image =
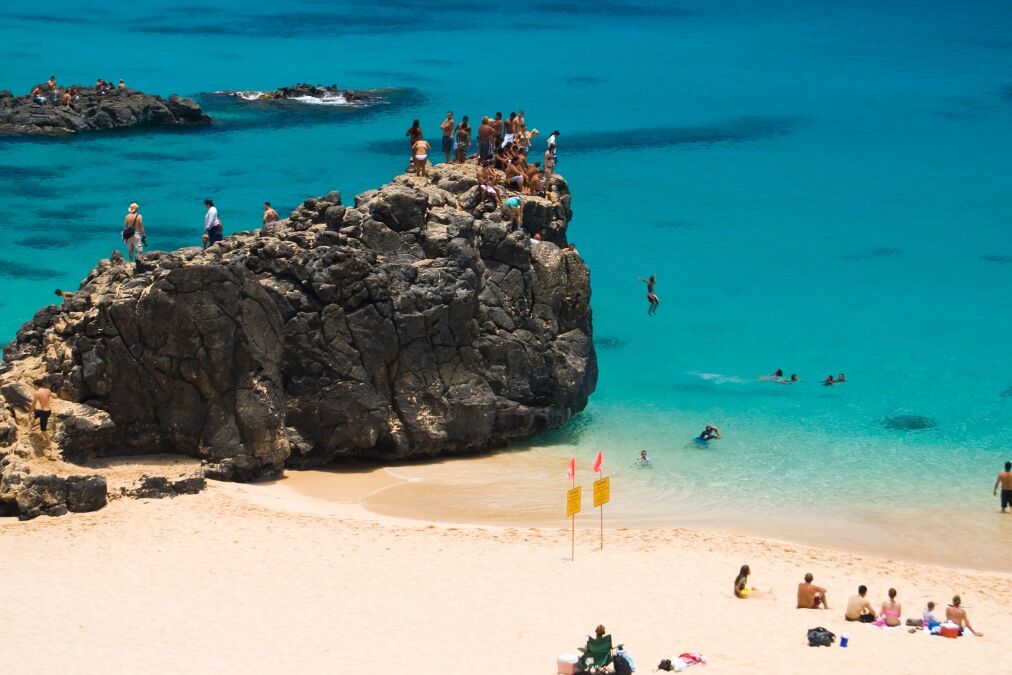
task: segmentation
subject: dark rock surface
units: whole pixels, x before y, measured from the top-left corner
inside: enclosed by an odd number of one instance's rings
[[[167,99],[133,90],[114,90],[101,93],[94,87],[79,86],[77,98],[70,108],[62,104],[62,88],[54,98],[44,103],[36,102],[32,96],[0,96],[0,133],[60,135],[88,131],[143,127],[172,127],[206,125],[212,121],[194,101],[173,95]]]
[[[98,510],[107,504],[107,486],[105,477],[93,475],[77,475],[65,476],[34,472],[30,460],[22,453],[8,451],[0,457],[0,515],[17,516],[22,519],[30,519],[42,515],[57,516],[72,512],[86,512]]]
[[[195,494],[203,490],[206,486],[206,478],[196,475],[173,479],[162,476],[144,476],[133,488],[121,490],[121,495],[138,498],[160,498],[173,497],[184,494]]]
[[[307,200],[286,219],[252,233],[235,234],[203,252],[193,249],[148,256],[134,266],[117,254],[99,264],[65,304],[41,309],[4,351],[0,390],[9,406],[18,407],[30,376],[46,371],[60,400],[55,440],[65,458],[167,452],[203,458],[207,478],[246,480],[274,476],[284,467],[312,467],[342,458],[400,459],[481,452],[565,424],[584,407],[597,382],[597,366],[591,331],[589,270],[577,254],[563,251],[571,212],[568,185],[556,176],[551,200],[525,196],[525,225],[545,230],[545,242],[533,244],[526,232],[510,232],[502,215],[478,197],[473,165],[433,167],[432,183],[409,175],[356,197],[354,206],[343,205],[338,192]]]
[[[247,100],[267,101],[272,100],[288,100],[305,97],[324,99],[341,97],[348,103],[367,103],[373,100],[373,96],[367,92],[362,90],[341,89],[334,84],[330,85],[315,85],[299,83],[294,85],[280,88],[270,91],[226,91],[222,93]]]

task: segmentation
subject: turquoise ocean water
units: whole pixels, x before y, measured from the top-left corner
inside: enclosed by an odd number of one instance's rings
[[[116,245],[127,203],[140,202],[155,249],[197,243],[206,195],[215,198],[227,230],[254,228],[265,198],[285,213],[305,198],[339,188],[347,197],[386,181],[404,168],[404,131],[416,116],[432,137],[447,108],[471,117],[523,108],[534,127],[561,130],[559,168],[575,192],[571,238],[592,269],[594,321],[602,376],[589,408],[571,427],[534,441],[540,458],[577,456],[584,467],[603,448],[613,473],[626,477],[626,514],[631,520],[724,523],[807,539],[828,522],[871,525],[868,536],[926,542],[942,508],[972,563],[985,547],[1012,543],[1012,517],[1001,521],[990,488],[1002,462],[1012,457],[1012,168],[1012,12],[1006,2],[713,2],[653,3],[526,1],[487,7],[455,0],[423,6],[404,0],[180,3],[151,0],[127,4],[55,0],[36,10],[0,9],[0,87],[21,93],[54,73],[62,83],[121,79],[144,91],[193,95],[224,89],[266,89],[302,81],[387,89],[385,106],[371,110],[316,106],[288,116],[204,99],[221,122],[206,130],[177,133],[118,133],[48,141],[0,139],[0,285],[0,339],[7,340],[58,287],[71,288]],[[906,415],[929,417],[936,426],[920,430],[887,429],[883,419]],[[658,274],[659,312],[648,318],[641,275]],[[725,438],[707,449],[689,442],[707,422],[719,425]],[[778,367],[802,380],[789,387],[755,380]],[[643,447],[655,457],[652,471],[635,471],[630,460]],[[842,370],[850,382],[826,389],[818,381]]]

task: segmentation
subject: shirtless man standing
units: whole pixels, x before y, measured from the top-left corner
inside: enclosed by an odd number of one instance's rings
[[[52,412],[52,404],[53,394],[45,385],[44,380],[40,379],[35,381],[36,389],[33,400],[33,412],[30,419],[29,434],[31,434],[35,424],[35,419],[39,420],[40,429],[44,440],[47,445],[50,443],[50,437],[48,431],[48,422]]]
[[[965,610],[961,606],[961,597],[957,595],[953,597],[952,604],[947,607],[946,612],[946,619],[954,623],[961,628],[965,628],[978,637],[982,637],[982,634],[973,629],[969,621]]]
[[[491,122],[494,132],[494,147],[498,148],[502,146],[504,135],[504,122],[501,112],[496,112],[494,120]]]
[[[269,202],[264,202],[263,208],[264,212],[262,221],[263,225],[278,221],[279,215],[276,210],[274,210]]]
[[[479,162],[484,162],[492,158],[492,143],[494,135],[494,129],[491,124],[488,117],[483,117],[481,124],[478,128],[478,136]]]
[[[807,573],[804,578],[804,583],[799,584],[797,596],[797,608],[802,609],[829,609],[826,597],[826,589],[812,584],[814,578],[811,573]]]
[[[455,125],[452,111],[448,111],[446,118],[440,125],[442,135],[441,146],[445,156],[445,163],[450,163],[450,157],[453,150],[453,132]]]
[[[1006,513],[1006,507],[1012,512],[1012,462],[1007,461],[1004,466],[1004,472],[998,474],[994,487],[993,495],[997,496],[999,484],[1002,488],[1001,495],[1001,509],[1002,513]]]

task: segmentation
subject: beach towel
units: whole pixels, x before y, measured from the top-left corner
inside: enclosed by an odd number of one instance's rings
[[[665,659],[660,662],[657,669],[672,672],[680,672],[691,666],[701,663],[705,665],[706,661],[705,657],[698,652],[681,653],[677,659]]]

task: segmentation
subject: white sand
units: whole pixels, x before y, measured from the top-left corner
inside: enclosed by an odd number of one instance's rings
[[[606,533],[605,551],[598,551],[596,531],[578,531],[575,563],[570,562],[567,530],[436,526],[371,515],[354,503],[392,483],[390,477],[365,472],[345,476],[344,504],[300,495],[283,481],[273,486],[213,484],[205,494],[168,500],[117,500],[100,512],[24,522],[0,519],[0,566],[4,575],[2,672],[144,673],[288,672],[552,674],[557,654],[573,651],[599,622],[628,647],[640,672],[650,672],[660,660],[688,650],[700,650],[711,662],[697,673],[926,672],[999,672],[1008,661],[1008,641],[1012,631],[1012,575],[966,572],[883,560],[761,540],[676,530],[620,530]],[[955,591],[962,594],[973,623],[986,636],[953,640],[846,623],[841,619],[846,597],[862,582],[876,604],[895,585],[906,614],[918,616],[926,598],[943,606]],[[794,588],[806,570],[828,589],[832,611],[794,610]],[[736,600],[730,590],[740,564],[751,564],[757,588],[774,587],[772,599]],[[820,625],[850,636],[850,648],[809,648],[805,642],[806,629]]]

